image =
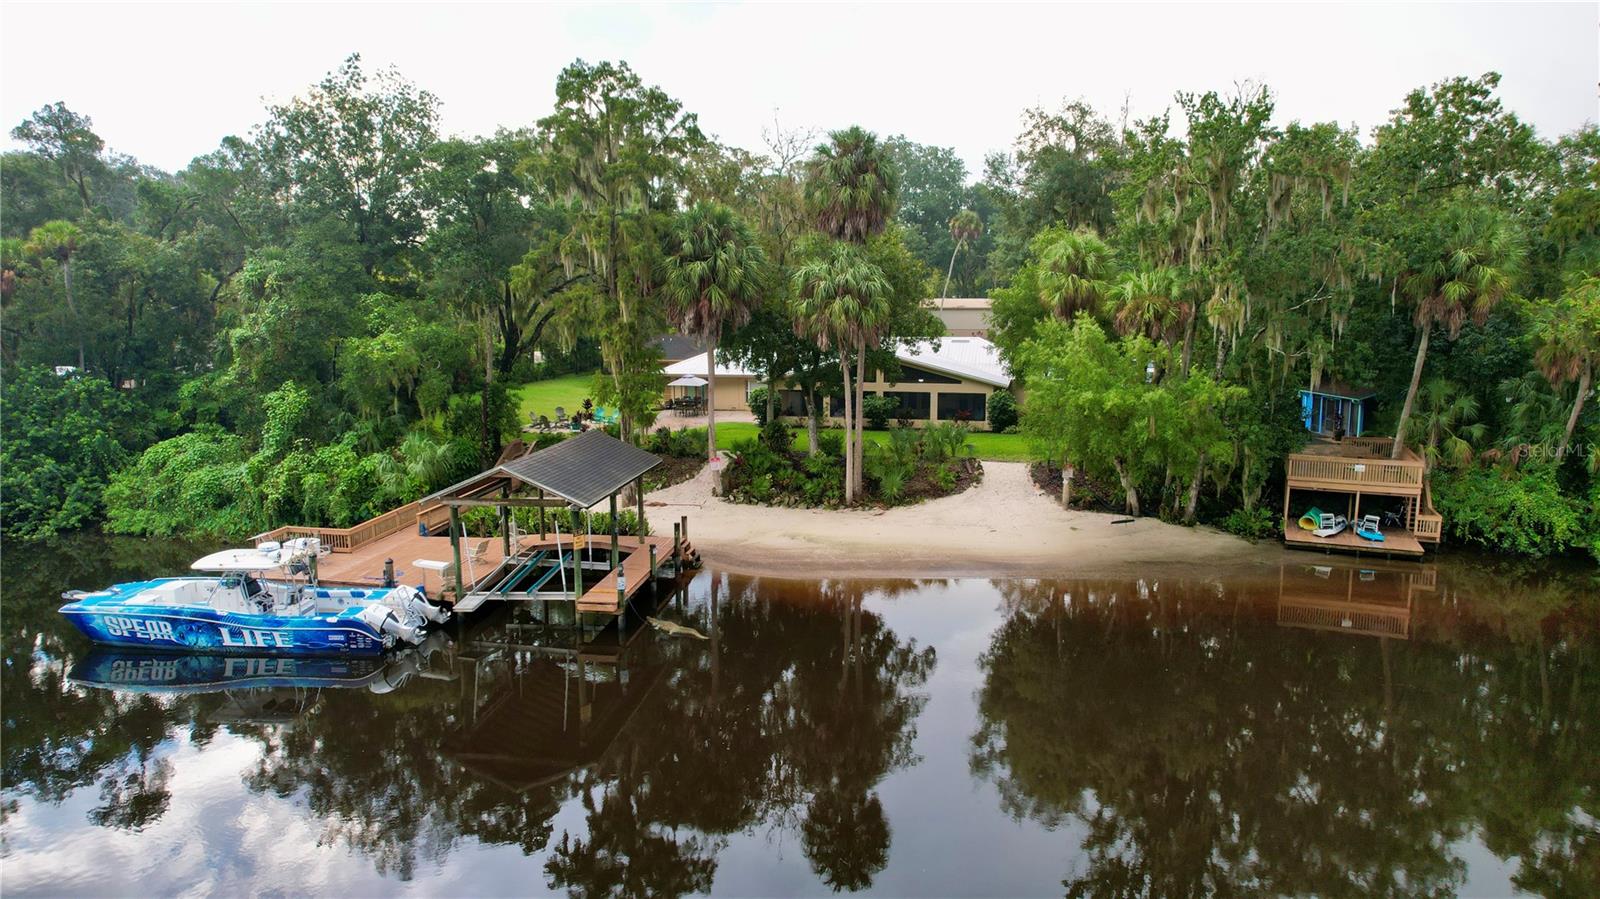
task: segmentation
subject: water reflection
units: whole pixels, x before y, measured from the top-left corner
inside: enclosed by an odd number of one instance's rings
[[[1075,824],[1085,834],[1080,845],[1063,847],[1067,895],[1337,894],[1449,894],[1463,885],[1467,866],[1454,845],[1475,835],[1497,856],[1517,862],[1516,887],[1565,895],[1595,894],[1597,882],[1595,726],[1600,717],[1594,641],[1595,604],[1581,583],[1532,574],[1507,586],[1518,600],[1478,607],[1466,599],[1484,589],[1483,572],[1467,569],[1442,582],[1432,570],[1285,565],[1275,581],[1217,584],[1198,581],[999,583],[1007,614],[980,662],[985,674],[970,761],[973,773],[996,784],[1008,814],[1054,827]],[[1333,639],[1301,628],[1367,636]]]
[[[357,661],[134,656],[92,651],[53,613],[60,580],[108,582],[186,564],[197,548],[113,541],[89,546],[67,575],[5,555],[3,807],[7,892],[49,889],[54,880],[18,874],[43,843],[105,848],[99,834],[138,835],[154,859],[184,843],[162,822],[191,815],[209,832],[249,814],[311,824],[312,836],[291,861],[354,857],[363,873],[357,892],[381,892],[373,877],[407,880],[452,875],[435,893],[547,889],[576,895],[752,891],[764,866],[803,876],[781,891],[1065,892],[1069,895],[1465,892],[1493,858],[1511,860],[1516,887],[1550,895],[1600,893],[1595,727],[1599,717],[1595,584],[1589,577],[1479,565],[1289,564],[1251,577],[969,582],[770,581],[706,573],[649,612],[703,632],[705,641],[655,631],[636,615],[621,629],[580,635],[558,612],[520,605],[437,635],[429,646],[374,668]],[[1005,859],[1008,891],[982,858],[943,881],[916,877],[961,854],[950,837],[963,831],[1053,840],[1058,849]],[[207,761],[227,767],[215,805],[184,798],[183,779]],[[486,854],[465,849],[502,847],[517,861],[509,880],[471,881]],[[302,891],[307,875],[281,868],[249,873],[252,888]],[[152,893],[185,889],[184,872],[147,863],[140,884]],[[42,824],[41,808],[74,808],[72,821]],[[74,855],[89,878],[118,876]],[[88,879],[84,892],[116,890],[118,881]]]

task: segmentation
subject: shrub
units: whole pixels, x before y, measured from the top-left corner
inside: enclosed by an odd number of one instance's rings
[[[793,437],[791,428],[783,421],[775,418],[764,425],[761,430],[760,435],[761,443],[770,450],[776,453],[787,453],[791,450]]]
[[[659,455],[681,458],[700,458],[706,456],[707,446],[707,431],[703,428],[683,429],[675,431],[668,427],[660,427],[642,441],[643,448]]]
[[[864,460],[866,474],[878,482],[879,493],[886,502],[893,504],[900,499],[909,480],[915,475],[922,446],[917,432],[911,429],[897,428],[890,432],[890,439],[884,444],[872,443],[868,444]]]
[[[864,395],[862,406],[862,414],[868,428],[876,430],[883,430],[887,428],[889,419],[899,410],[899,402],[891,398],[875,394]]]
[[[839,458],[843,457],[844,437],[843,432],[835,431],[827,431],[820,434],[818,440],[818,447],[821,454]]]
[[[943,422],[935,424],[931,424],[921,431],[922,456],[931,463],[939,464],[963,454],[972,455],[976,452],[967,439],[971,428],[964,423],[954,422]]]
[[[1541,558],[1569,550],[1588,541],[1580,502],[1561,493],[1553,465],[1531,465],[1508,473],[1495,469],[1472,469],[1454,474],[1435,472],[1432,496],[1450,534],[1463,542],[1499,551]]]
[[[997,390],[989,396],[987,407],[987,417],[990,430],[999,433],[1011,433],[1010,429],[1018,425],[1019,415],[1015,398],[1008,390]]]
[[[249,511],[253,506],[243,439],[209,426],[156,444],[145,450],[134,463],[112,477],[105,491],[108,530],[114,533],[159,535],[196,534],[239,536],[250,533],[259,522]]]
[[[102,378],[78,374],[62,377],[43,367],[21,367],[6,376],[0,392],[0,495],[4,496],[3,529],[7,538],[33,539],[80,527],[99,517],[103,491],[114,472],[149,442],[150,416],[128,396],[112,387]]]
[[[1254,540],[1269,537],[1279,532],[1280,525],[1277,513],[1272,509],[1265,506],[1257,506],[1254,510],[1236,509],[1223,518],[1219,524],[1222,529],[1234,534]]]
[[[770,393],[766,387],[759,387],[750,391],[747,398],[750,410],[758,427],[766,425],[767,400]]]

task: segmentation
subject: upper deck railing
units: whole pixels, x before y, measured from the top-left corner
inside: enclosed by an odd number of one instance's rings
[[[1422,461],[1408,448],[1400,459],[1389,459],[1392,443],[1391,438],[1365,437],[1347,439],[1338,443],[1327,442],[1314,444],[1302,452],[1289,455],[1285,470],[1291,486],[1299,488],[1345,490],[1371,490],[1375,492],[1410,494],[1422,492],[1424,471]]]
[[[258,544],[264,541],[280,541],[300,537],[313,537],[319,539],[324,547],[334,552],[350,552],[363,545],[403,530],[417,527],[419,522],[425,524],[431,533],[444,527],[448,520],[448,508],[440,503],[423,508],[420,502],[413,502],[374,517],[349,528],[310,527],[290,525],[281,527],[253,536],[250,542]]]

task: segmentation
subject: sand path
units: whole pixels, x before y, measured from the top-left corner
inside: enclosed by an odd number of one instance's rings
[[[951,576],[1060,575],[1086,572],[1108,573],[1153,565],[1254,564],[1276,559],[1281,550],[1272,544],[1254,544],[1210,528],[1184,528],[1145,517],[1124,525],[1111,523],[1126,516],[1064,510],[1032,483],[1026,464],[986,461],[982,483],[958,495],[887,510],[823,510],[779,508],[729,503],[711,494],[712,476],[708,466],[692,480],[647,495],[647,512],[655,533],[669,533],[680,515],[688,515],[691,539],[707,563],[723,569],[755,574],[807,576],[843,575],[896,577]]]

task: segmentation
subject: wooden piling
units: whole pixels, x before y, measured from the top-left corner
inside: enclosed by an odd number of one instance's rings
[[[636,514],[636,529],[638,538],[643,542],[648,535],[648,528],[645,513],[645,506],[643,480],[642,475],[634,481],[637,505]]]
[[[460,541],[460,515],[458,506],[450,505],[450,535],[455,575],[455,591],[454,602],[461,602],[464,597],[461,548]]]

